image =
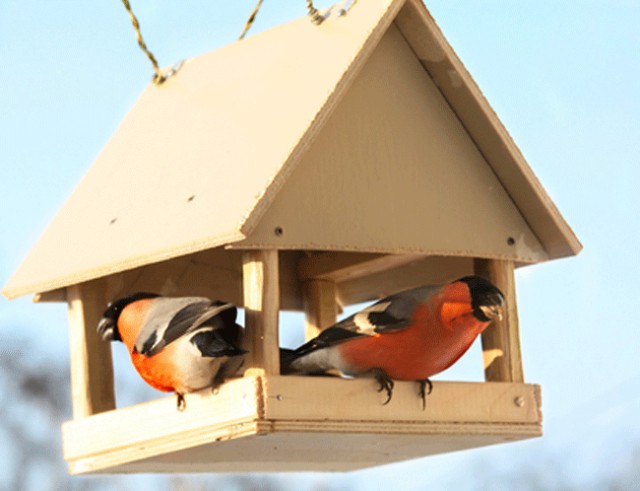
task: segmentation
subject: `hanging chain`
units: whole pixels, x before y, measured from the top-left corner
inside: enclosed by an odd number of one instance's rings
[[[129,14],[135,31],[138,44],[141,50],[145,53],[152,65],[155,74],[152,82],[157,85],[161,84],[172,75],[180,68],[181,64],[171,69],[169,73],[163,74],[155,57],[146,45],[142,36],[139,22],[132,10],[129,0],[122,0],[123,5]],[[253,24],[260,8],[264,0],[259,0],[247,20],[243,29],[238,39],[243,39]],[[313,0],[306,0],[308,13],[311,19],[315,24],[321,24],[326,18],[313,6]],[[342,8],[339,15],[344,15],[357,0],[351,0],[344,3],[349,5],[349,8]]]
[[[243,39],[255,20],[257,14],[264,0],[258,0],[256,5],[246,22],[244,27],[238,39],[240,40]],[[323,22],[326,18],[313,6],[313,0],[306,0],[307,5],[308,13],[311,19],[315,24],[319,24]],[[348,8],[342,8],[339,15],[344,15],[348,10]],[[356,0],[352,0],[345,3],[353,4]]]
[[[244,27],[238,39],[240,40],[244,38],[246,34],[252,25],[263,2],[263,0],[258,0],[258,1],[246,22]]]
[[[157,61],[153,54],[147,47],[142,37],[140,29],[140,25],[130,6],[129,0],[122,0],[125,7],[131,18],[132,23],[135,30],[138,43],[141,49],[146,55],[152,64],[155,74],[153,81],[154,84],[158,85],[164,82],[167,78],[160,69]]]
[[[312,22],[316,24],[318,24],[322,23],[325,19],[325,17],[321,14],[319,12],[314,6],[313,4],[313,0],[306,0],[308,12],[308,14],[311,18]]]

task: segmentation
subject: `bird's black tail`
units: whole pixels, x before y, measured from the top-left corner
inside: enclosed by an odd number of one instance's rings
[[[191,343],[197,347],[203,356],[210,357],[235,356],[241,355],[247,353],[247,351],[239,348],[222,337],[219,330],[209,329],[202,329],[191,338]]]
[[[295,373],[295,370],[291,369],[291,365],[297,357],[296,351],[291,349],[285,348],[280,348],[280,368],[281,374],[285,375]]]

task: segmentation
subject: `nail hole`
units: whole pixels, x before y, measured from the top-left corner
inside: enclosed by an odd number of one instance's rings
[[[513,237],[508,237],[507,239],[507,243],[510,247],[511,246],[515,245],[516,241]]]
[[[112,218],[109,223],[111,225],[115,224],[117,221],[117,216],[116,218]]]
[[[187,202],[191,202],[195,199],[195,195],[191,195],[187,200]]]
[[[276,226],[274,230],[274,234],[279,237],[283,236],[284,232],[283,228],[279,226]]]

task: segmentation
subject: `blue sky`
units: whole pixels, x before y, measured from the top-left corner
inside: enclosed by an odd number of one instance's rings
[[[474,489],[472,480],[464,480],[486,462],[498,472],[524,465],[535,455],[539,462],[554,461],[572,479],[589,479],[624,457],[627,448],[640,445],[640,324],[637,318],[640,226],[640,93],[640,3],[633,1],[510,2],[491,0],[481,2],[433,0],[425,3],[559,208],[585,246],[579,257],[521,269],[517,274],[525,379],[542,385],[546,435],[540,440],[440,457],[345,475],[316,477],[366,489],[368,484],[407,479],[407,489],[427,483],[437,488],[452,483],[462,489]],[[46,2],[31,0],[4,0],[0,5],[0,162],[0,283],[5,284],[151,78],[151,67],[137,47],[129,19],[119,0]],[[205,52],[235,40],[255,2],[158,1],[132,1],[148,44],[163,66]],[[0,298],[0,329],[24,325],[40,349],[66,355],[67,329],[64,305],[33,305],[28,298],[10,302]],[[304,15],[304,0],[265,0],[252,33]],[[479,379],[477,347],[443,379]]]

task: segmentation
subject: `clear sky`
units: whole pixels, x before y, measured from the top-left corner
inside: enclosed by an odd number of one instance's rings
[[[345,475],[308,477],[367,489],[371,484],[406,480],[407,489],[437,488],[449,485],[474,490],[474,479],[485,465],[504,476],[510,469],[551,462],[571,482],[598,478],[640,444],[640,323],[637,319],[640,227],[640,56],[640,2],[550,1],[529,2],[432,0],[425,3],[584,246],[583,252],[577,257],[522,269],[517,274],[525,379],[542,385],[546,435],[539,440],[424,460]],[[79,1],[2,0],[0,8],[0,281],[4,285],[113,132],[152,76],[151,66],[137,47],[129,19],[119,0]],[[255,1],[133,1],[146,41],[164,66],[234,41]],[[29,325],[27,335],[37,337],[39,349],[65,353],[67,338],[65,306],[32,305],[28,298],[10,302],[0,298],[0,330]],[[305,0],[265,0],[252,33],[304,15]],[[478,379],[478,348],[458,368],[442,375],[440,379]]]

